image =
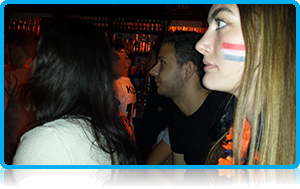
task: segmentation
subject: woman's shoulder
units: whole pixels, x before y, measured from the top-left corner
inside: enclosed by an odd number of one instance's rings
[[[89,125],[88,120],[63,118],[55,120],[34,128],[29,131],[22,136],[17,152],[14,158],[13,164],[18,165],[90,165],[97,165],[102,164],[107,165],[111,164],[110,155],[105,152],[93,144],[95,140],[91,131],[91,127]]]
[[[44,125],[38,126],[30,130],[26,133],[23,135],[41,135],[46,134],[47,136],[54,135],[60,136],[67,135],[71,135],[75,133],[81,132],[86,129],[88,128],[87,125],[87,124],[84,120],[80,119],[61,118],[61,119],[54,120],[43,124]]]
[[[87,122],[81,119],[56,119],[58,120],[51,121],[32,129],[23,135],[13,161],[13,165],[110,165],[111,163],[110,155],[106,153],[99,148],[96,148],[96,151],[92,150],[93,144],[85,137],[88,135],[92,136],[88,131]],[[13,174],[16,181],[20,181],[24,178],[21,171],[19,171]],[[101,177],[104,179],[110,178],[110,171]]]
[[[41,136],[45,135],[48,137],[52,136],[53,137],[64,136],[68,135],[72,136],[74,133],[78,133],[86,130],[89,128],[87,123],[84,120],[80,119],[76,119],[63,118],[59,119],[47,122],[42,125],[33,128],[27,132],[21,137],[32,136],[43,137]]]

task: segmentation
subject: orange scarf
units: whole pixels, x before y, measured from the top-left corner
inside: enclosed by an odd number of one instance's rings
[[[233,127],[231,127],[228,134],[226,136],[226,140],[224,141],[223,148],[225,148],[225,152],[229,154],[227,156],[224,160],[224,158],[219,158],[218,163],[220,165],[233,165],[233,160],[232,155],[233,145],[232,141],[233,131]],[[241,163],[242,164],[246,163],[245,162],[245,158],[247,150],[248,149],[251,138],[251,126],[247,119],[245,119],[244,131],[243,132],[242,141],[241,158],[242,156]]]

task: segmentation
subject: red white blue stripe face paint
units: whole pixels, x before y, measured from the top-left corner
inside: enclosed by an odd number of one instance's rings
[[[239,87],[244,71],[246,58],[245,43],[241,25],[240,12],[238,6],[235,4],[214,4],[211,8],[208,17],[208,22],[209,26],[201,40],[196,44],[196,49],[205,56],[203,62],[205,65],[204,70],[206,72],[202,80],[203,85],[207,88],[211,90],[226,92],[238,96]]]
[[[221,48],[223,52],[224,56],[224,59],[227,60],[240,62],[244,62],[245,60],[245,45],[243,44],[235,44],[223,42]]]

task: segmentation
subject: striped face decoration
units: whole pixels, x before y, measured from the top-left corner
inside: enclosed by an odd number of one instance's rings
[[[222,45],[221,49],[222,49],[224,55],[224,59],[227,60],[240,62],[244,62],[245,60],[245,45],[243,44],[235,44],[223,42]]]

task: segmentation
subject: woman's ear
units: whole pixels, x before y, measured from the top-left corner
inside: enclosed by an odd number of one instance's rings
[[[184,67],[184,76],[185,80],[187,80],[194,74],[195,70],[195,65],[192,61],[188,61],[187,63],[183,65]]]

